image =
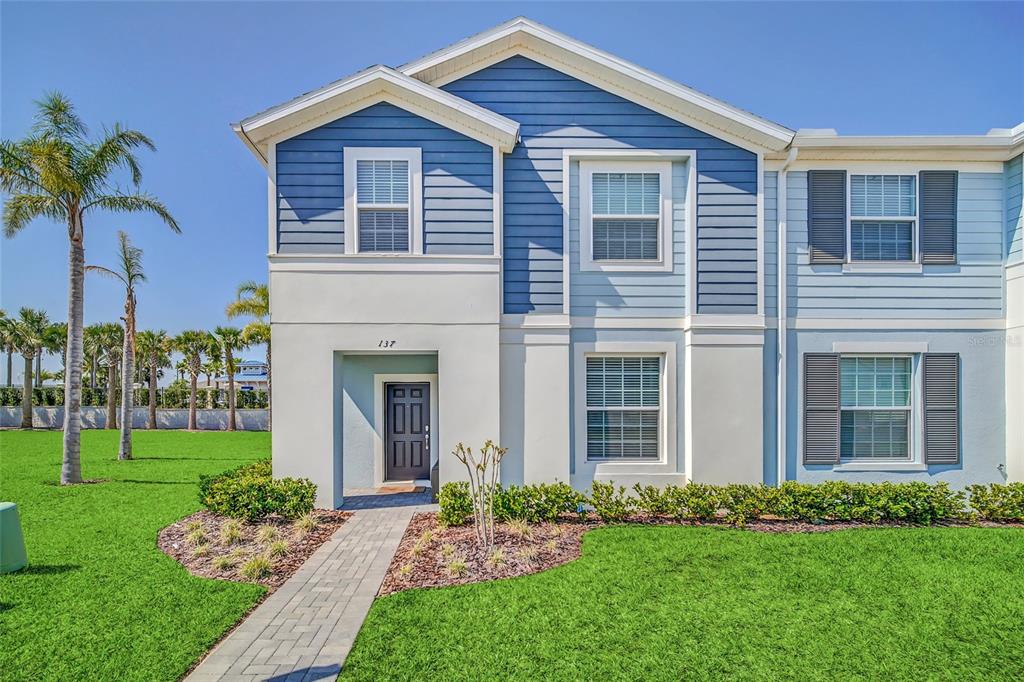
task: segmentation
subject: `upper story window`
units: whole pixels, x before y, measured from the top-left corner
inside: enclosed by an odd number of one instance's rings
[[[917,189],[917,178],[913,175],[850,175],[850,217],[849,252],[851,261],[916,261]]]
[[[843,356],[840,360],[840,459],[846,461],[887,459],[892,460],[907,460],[911,458],[910,440],[912,405],[912,364],[910,356]]]
[[[409,233],[410,221],[409,162],[404,160],[357,160],[357,177],[358,247],[360,252],[408,252],[410,244]]]
[[[345,207],[345,253],[389,254],[422,253],[421,216],[422,181],[421,154],[420,148],[357,148],[347,147],[344,151]]]
[[[671,162],[641,162],[625,161],[585,161],[580,164],[580,185],[581,213],[580,218],[581,270],[672,270],[671,234]]]
[[[660,379],[661,373],[661,356],[615,356],[593,355],[586,358],[586,450],[588,459],[658,459],[660,452],[659,436],[662,407]]]

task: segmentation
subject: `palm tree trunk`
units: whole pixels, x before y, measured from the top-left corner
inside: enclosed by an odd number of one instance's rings
[[[188,429],[190,431],[196,430],[196,414],[197,392],[197,381],[198,375],[192,373],[190,380],[190,395],[189,402]]]
[[[7,374],[7,387],[13,387],[13,374],[12,376],[13,368],[13,352],[11,348],[7,348],[7,362],[6,366]]]
[[[231,350],[225,343],[225,350],[228,378],[228,408],[229,410],[227,431],[236,431],[236,401],[233,365],[233,360]]]
[[[96,388],[96,378],[98,366],[97,357],[97,353],[94,351],[92,354],[91,362],[90,377],[90,387],[94,392]]]
[[[126,329],[123,347],[123,365],[121,375],[121,392],[122,396],[121,411],[121,423],[120,442],[118,460],[132,460],[132,423],[134,399],[133,392],[134,364],[134,345],[130,331]]]
[[[21,428],[26,429],[33,429],[32,393],[33,389],[32,379],[33,379],[33,355],[24,355],[24,362],[23,392],[22,403],[22,417]]]
[[[42,383],[41,377],[42,373],[41,363],[42,351],[40,350],[35,357],[35,365],[34,386],[41,387]]]
[[[156,403],[157,391],[156,387],[157,379],[157,367],[155,363],[151,363],[149,367],[149,419],[147,428],[154,431],[157,427],[156,422]]]
[[[82,383],[84,284],[84,249],[81,223],[77,219],[73,225],[69,253],[69,264],[68,361],[65,382],[63,453],[61,484],[82,483],[80,458],[81,402]]]
[[[107,383],[107,419],[105,428],[110,429],[118,428],[116,404],[117,382],[116,363],[112,360],[108,362]]]

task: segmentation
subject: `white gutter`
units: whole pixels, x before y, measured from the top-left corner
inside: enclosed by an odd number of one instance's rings
[[[788,267],[787,228],[788,217],[787,204],[787,169],[796,159],[799,153],[799,147],[792,146],[777,175],[776,210],[778,223],[777,232],[777,328],[776,332],[777,354],[776,380],[777,384],[776,409],[777,415],[777,442],[776,446],[777,476],[776,485],[780,487],[786,478],[787,446],[787,435],[786,431],[787,417],[786,389],[787,379],[786,349],[788,344],[787,322],[787,274]]]

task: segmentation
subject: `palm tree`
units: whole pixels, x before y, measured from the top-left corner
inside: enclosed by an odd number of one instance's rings
[[[55,355],[60,353],[61,359],[62,367],[66,365],[66,350],[67,328],[66,323],[51,323],[44,334],[42,350],[47,354]],[[39,353],[36,358],[36,386],[42,386],[43,374],[41,363],[43,353]]]
[[[119,243],[118,262],[116,270],[94,265],[87,266],[86,270],[117,279],[125,286],[124,325],[121,377],[121,431],[118,460],[128,460],[132,458],[132,443],[131,439],[133,404],[133,381],[135,373],[136,305],[136,286],[147,280],[142,265],[142,249],[132,245],[125,231],[119,231],[118,235]]]
[[[99,357],[102,352],[101,336],[102,324],[94,324],[84,328],[83,337],[83,347],[84,355],[88,356],[90,381],[90,388],[95,391],[97,384],[97,377],[99,370]]]
[[[24,307],[19,310],[19,316],[12,321],[11,328],[13,345],[24,358],[24,366],[21,428],[33,429],[32,394],[33,361],[37,354],[42,352],[45,334],[50,323],[44,311]]]
[[[136,155],[138,149],[156,149],[151,140],[140,132],[116,124],[97,139],[89,139],[86,126],[76,113],[69,99],[56,91],[38,102],[34,128],[28,137],[18,141],[0,140],[0,187],[7,195],[3,218],[5,236],[13,237],[36,218],[48,218],[66,225],[69,242],[68,335],[67,339],[68,359],[65,383],[65,407],[61,484],[81,483],[80,447],[83,341],[85,216],[96,209],[122,213],[150,212],[155,214],[175,232],[180,232],[179,226],[164,204],[154,197],[139,190],[141,171]],[[133,189],[127,193],[117,188],[115,175],[125,170],[129,172]]]
[[[223,364],[220,358],[220,348],[216,341],[211,337],[210,342],[210,346],[207,352],[207,360],[202,366],[202,372],[206,378],[206,385],[205,389],[206,399],[206,409],[214,409],[215,389],[213,385],[213,381],[223,370]],[[216,387],[219,390],[219,381]]]
[[[15,350],[13,343],[13,320],[7,317],[6,311],[0,310],[0,350],[6,353],[6,386],[10,388],[13,384],[13,354]]]
[[[243,333],[239,328],[219,326],[214,330],[213,334],[224,356],[224,365],[228,380],[228,407],[229,413],[227,431],[236,431],[236,397],[234,377],[236,370],[234,351],[243,349],[248,345],[243,338]]]
[[[226,313],[229,318],[244,316],[254,318],[242,330],[243,340],[247,345],[264,344],[266,349],[268,416],[272,429],[271,349],[270,306],[268,285],[252,281],[246,281],[239,286],[236,295],[236,300],[227,305]]]
[[[188,372],[188,363],[183,359],[177,362],[174,366],[175,371],[178,377],[178,381],[184,381],[184,377]]]
[[[117,428],[117,381],[118,373],[117,369],[121,359],[124,340],[124,331],[120,324],[112,323],[104,323],[100,325],[99,340],[101,352],[106,361],[107,369],[107,384],[106,395],[107,413],[106,428],[111,429]]]
[[[174,340],[174,348],[183,354],[187,369],[190,376],[190,386],[188,430],[196,430],[196,415],[197,381],[202,369],[202,359],[204,354],[208,352],[210,345],[210,337],[207,332],[199,330],[188,330],[180,333]]]
[[[144,363],[148,369],[148,400],[149,414],[147,428],[153,430],[157,428],[156,417],[156,406],[158,371],[160,367],[170,366],[170,359],[171,341],[166,332],[162,330],[156,331],[145,330],[138,333],[136,340],[137,349],[140,361]]]

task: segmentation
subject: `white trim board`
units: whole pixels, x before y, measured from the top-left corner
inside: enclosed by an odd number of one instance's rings
[[[417,80],[389,67],[378,65],[250,117],[231,126],[244,143],[265,163],[264,147],[313,129],[321,125],[377,103],[386,101],[477,140],[510,152],[518,140],[519,123],[495,112]]]
[[[430,467],[438,460],[437,445],[440,441],[438,414],[439,409],[438,396],[438,374],[374,374],[374,421],[373,428],[374,450],[374,485],[379,488],[385,484],[384,475],[385,471],[384,460],[384,384],[389,383],[429,383],[430,401]],[[344,460],[342,466],[344,471]]]

